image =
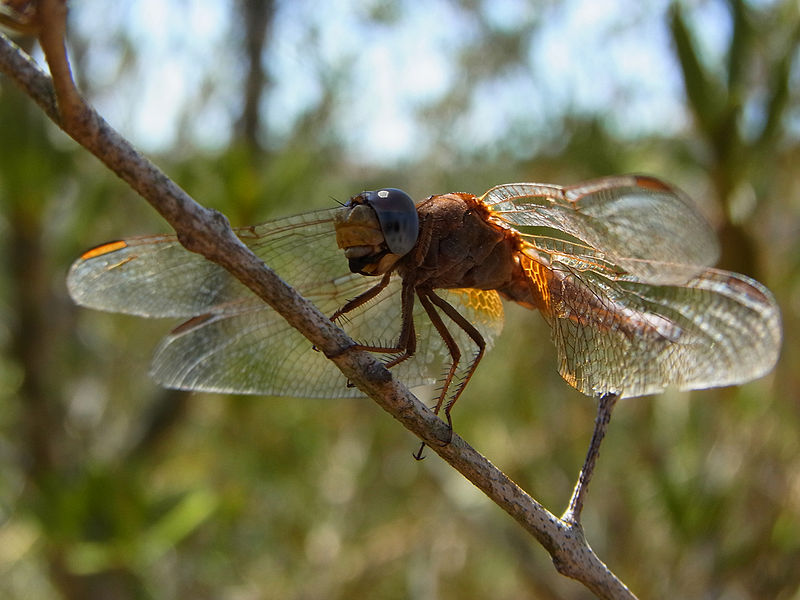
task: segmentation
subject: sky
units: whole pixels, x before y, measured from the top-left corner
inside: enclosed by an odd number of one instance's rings
[[[460,50],[468,49],[480,30],[472,17],[445,0],[396,3],[397,20],[389,25],[377,23],[368,16],[393,3],[340,0],[324,2],[280,1],[269,45],[269,71],[274,85],[265,108],[271,139],[281,141],[298,117],[321,100],[323,78],[341,78],[345,101],[336,106],[338,131],[355,161],[385,165],[408,159],[420,143],[431,143],[429,131],[415,117],[415,110],[442,100],[460,78],[470,75],[459,70],[456,58]],[[583,114],[602,114],[621,135],[674,134],[687,126],[680,75],[672,57],[665,16],[668,0],[574,0],[539,2],[497,0],[483,3],[482,18],[499,30],[537,26],[525,50],[525,67],[497,73],[472,90],[475,95],[453,123],[452,139],[480,146],[506,133],[510,124],[522,122],[544,133],[567,110]],[[240,33],[228,0],[141,0],[127,4],[78,0],[72,4],[73,21],[91,41],[87,70],[93,79],[100,112],[147,151],[167,151],[186,137],[208,149],[224,146],[238,107],[242,65],[228,41]],[[724,1],[708,0],[692,6],[692,19],[699,26],[701,47],[710,64],[721,62],[730,32]],[[113,33],[118,26],[126,28],[138,57],[137,69],[122,82],[115,77],[127,56]],[[191,122],[181,122],[179,118],[187,105],[193,108]],[[203,89],[215,89],[210,101],[201,101]]]

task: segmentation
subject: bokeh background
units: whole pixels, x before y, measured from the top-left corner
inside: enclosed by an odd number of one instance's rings
[[[417,198],[450,191],[481,193],[495,184],[519,180],[564,183],[626,171],[655,174],[687,190],[716,227],[723,243],[722,267],[753,275],[773,290],[783,310],[785,342],[775,373],[739,388],[680,393],[623,401],[616,409],[583,518],[588,540],[604,561],[642,598],[800,599],[800,180],[800,7],[796,0],[604,1],[437,0],[430,2],[237,0],[114,3],[78,0],[71,3],[70,47],[80,87],[106,118],[198,200],[243,225],[324,206],[375,186],[401,187]],[[0,76],[0,597],[45,599],[146,598],[414,598],[589,598],[583,586],[558,576],[543,548],[435,455],[418,464],[411,457],[417,441],[369,400],[332,401],[195,394],[160,389],[146,378],[150,353],[173,324],[93,312],[72,306],[63,283],[69,264],[83,249],[113,238],[168,230],[144,202],[48,122],[32,104]],[[507,327],[453,413],[458,432],[550,509],[560,514],[567,502],[591,432],[595,406],[560,380],[546,324],[531,311],[507,306]],[[40,56],[31,39],[16,41]]]

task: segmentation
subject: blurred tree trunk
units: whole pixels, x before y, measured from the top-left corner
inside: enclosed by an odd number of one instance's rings
[[[30,479],[38,484],[65,458],[62,446],[62,399],[53,392],[46,391],[47,369],[52,363],[52,343],[45,317],[46,306],[54,304],[48,289],[41,239],[40,211],[19,205],[8,214],[10,272],[13,289],[13,309],[16,319],[11,331],[11,349],[22,368],[24,375],[18,394],[23,411],[25,438],[24,469]]]
[[[243,107],[235,127],[236,137],[244,141],[254,157],[260,154],[264,148],[266,137],[261,116],[261,106],[265,91],[269,84],[268,76],[263,66],[263,52],[274,14],[274,0],[239,0],[241,21],[244,29],[243,52],[246,60],[247,72],[243,88]]]

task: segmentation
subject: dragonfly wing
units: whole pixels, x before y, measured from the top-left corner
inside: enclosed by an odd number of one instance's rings
[[[689,199],[679,191],[656,179],[636,176],[604,178],[570,187],[529,183],[506,184],[491,189],[482,198],[495,217],[514,226],[543,227],[553,230],[554,238],[565,232],[594,249],[606,260],[643,279],[656,283],[682,283],[690,266],[694,276],[716,262],[719,252],[714,232]],[[667,264],[676,264],[680,267],[669,268]]]
[[[161,235],[135,238],[102,245],[85,253],[71,267],[67,280],[69,292],[77,303],[92,308],[149,317],[187,317],[202,314],[213,307],[246,298],[259,302],[248,289],[225,270],[201,256],[187,251],[180,245],[175,236]],[[272,221],[255,227],[236,229],[237,235],[263,260],[279,274],[301,290],[321,283],[326,284],[349,271],[337,248],[332,220],[335,208]]]
[[[681,286],[644,283],[632,277],[611,280],[591,271],[580,271],[556,262],[552,268],[561,281],[561,286],[554,286],[551,307],[544,315],[551,325],[553,338],[558,350],[561,375],[573,386],[587,395],[615,393],[628,397],[658,393],[669,387],[687,390],[740,384],[766,374],[777,360],[781,339],[780,314],[774,299],[768,290],[755,281],[739,274],[709,268]]]
[[[361,391],[348,386],[344,377],[335,365],[314,349],[310,342],[292,327],[277,313],[257,298],[252,296],[213,306],[210,310],[185,322],[164,339],[153,359],[151,374],[160,384],[173,388],[215,392],[264,394],[285,396],[334,398],[361,396]],[[332,278],[319,271],[320,281],[309,276],[309,269],[305,267],[297,272],[306,297],[325,314],[332,314],[346,302],[364,292],[376,283],[376,279],[349,273]],[[371,334],[377,336],[399,334],[399,282],[390,282],[389,288],[377,300],[349,314],[344,326],[351,335]],[[278,265],[279,271],[290,271],[299,267],[286,253],[278,253],[283,259]],[[347,270],[347,262],[340,250],[331,249],[337,268]],[[295,243],[288,243],[292,250],[289,254],[294,255]],[[265,245],[255,250],[263,255]],[[324,261],[330,261],[329,257],[319,257]]]
[[[173,388],[232,393],[253,393],[301,397],[351,397],[363,395],[356,388],[350,387],[335,365],[313,349],[310,343],[264,303],[241,300],[229,305],[220,305],[208,313],[190,320],[177,328],[162,343],[153,360],[152,375],[161,384]],[[394,277],[385,290],[376,298],[347,314],[340,323],[352,338],[366,344],[390,345],[398,338],[401,326],[401,280]],[[418,303],[414,309],[418,346],[416,355],[393,368],[393,373],[410,387],[433,384],[441,375],[449,355],[443,342]],[[476,290],[446,290],[442,295],[475,324],[490,345],[502,328],[502,306],[497,292],[480,292]],[[376,280],[358,275],[341,277],[336,288],[318,286],[307,295],[324,313],[331,314],[348,300],[367,290]],[[467,343],[459,329],[453,333],[460,344]]]
[[[358,390],[348,386],[341,372],[321,353],[314,350],[310,342],[265,304],[255,305],[240,301],[238,307],[226,306],[190,320],[177,328],[163,340],[154,357],[151,370],[152,377],[164,386],[173,388],[224,393],[250,393],[302,397],[351,397],[361,395]]]

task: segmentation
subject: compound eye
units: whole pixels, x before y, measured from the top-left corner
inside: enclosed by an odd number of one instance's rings
[[[404,191],[393,188],[386,188],[379,190],[366,192],[362,195],[368,204],[375,211],[385,240],[390,252],[401,256],[406,254],[413,248],[416,243],[419,231],[419,223],[418,214],[413,200]]]

